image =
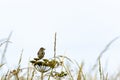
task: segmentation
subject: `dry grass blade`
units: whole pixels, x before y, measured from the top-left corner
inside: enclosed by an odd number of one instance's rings
[[[3,65],[5,64],[0,64],[0,69]]]
[[[79,69],[78,73],[77,80],[83,80],[81,79],[86,80],[85,76],[83,72],[83,70],[84,62],[80,63],[82,64],[80,65],[75,61]]]
[[[33,69],[32,75],[30,80],[34,80],[33,79],[35,73],[35,69]]]
[[[77,80],[82,80],[82,76],[81,75],[82,71],[82,67],[83,66],[79,67],[79,72],[78,73]]]
[[[30,63],[28,63],[27,74],[27,80],[29,80],[29,75],[30,77],[29,70],[30,72],[29,66],[30,68]],[[29,60],[30,62],[30,57]]]
[[[73,61],[69,58],[67,56],[59,55],[54,58],[58,58],[61,62],[61,60],[60,58],[64,59],[62,58],[66,59],[65,58],[71,62],[73,63]]]
[[[102,80],[102,71],[101,62],[99,58],[99,68],[100,80]]]
[[[98,63],[99,60],[102,56],[108,49],[112,44],[114,42],[118,39],[120,38],[120,36],[116,37],[109,42],[103,50],[99,55],[97,59],[95,64],[93,66],[90,72],[92,71],[97,67]]]
[[[74,78],[71,73],[69,66],[66,66],[66,68],[64,64],[63,66],[65,69],[70,78],[70,80],[74,80]]]
[[[18,66],[19,64],[18,69],[20,68],[20,64],[22,59],[23,49],[22,50],[20,57],[18,64]]]
[[[21,69],[20,68],[20,62],[21,64],[23,50],[22,50],[18,64],[18,66],[17,70],[13,70],[12,73],[13,73],[17,80],[19,80],[19,76],[18,75]]]
[[[54,46],[54,59],[56,55],[56,37],[57,33],[55,31],[55,35]]]
[[[0,47],[7,42],[8,41],[5,41],[1,43],[0,46]],[[9,40],[8,42],[10,42]]]
[[[5,58],[5,54],[7,50],[8,44],[12,34],[12,32],[11,32],[8,37],[6,43],[2,56],[1,60],[1,64],[5,64],[3,62]]]
[[[106,52],[113,42],[115,42],[118,38],[119,40],[120,36],[119,36],[115,38],[108,43],[105,48],[100,54],[97,59],[98,61],[102,56],[105,51]]]
[[[108,80],[108,72],[105,77],[105,80]]]

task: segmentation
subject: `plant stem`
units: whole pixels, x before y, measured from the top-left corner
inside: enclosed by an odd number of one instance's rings
[[[41,72],[41,79],[39,80],[43,80],[43,72]]]

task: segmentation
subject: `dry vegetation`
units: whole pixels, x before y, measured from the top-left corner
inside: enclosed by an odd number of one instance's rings
[[[34,58],[27,63],[29,63],[27,68],[21,68],[21,63],[23,51],[22,50],[21,55],[18,63],[18,67],[16,69],[12,70],[8,70],[7,73],[4,74],[0,76],[0,80],[120,80],[120,72],[119,72],[116,74],[111,76],[109,73],[105,72],[104,71],[102,67],[101,60],[100,60],[105,51],[107,51],[107,50],[112,43],[120,37],[117,37],[108,43],[108,44],[100,54],[97,59],[95,65],[94,63],[92,70],[91,68],[90,72],[86,73],[83,68],[84,67],[84,63],[80,63],[80,64],[77,62],[72,60],[66,56],[62,55],[57,55],[56,52],[56,34],[55,32],[54,49],[54,54],[53,58],[48,59],[44,59],[38,60],[35,58]],[[4,45],[5,45],[3,53],[1,55],[0,70],[5,66],[4,64],[6,49],[7,51],[7,47],[10,42],[10,38],[12,33],[11,32],[7,39],[3,40],[0,41],[0,47]]]

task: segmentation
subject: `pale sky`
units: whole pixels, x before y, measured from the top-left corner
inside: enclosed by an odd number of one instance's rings
[[[61,54],[61,55],[65,54],[72,59],[76,59],[79,62],[84,61],[86,65],[84,66],[92,66],[92,64],[94,64],[96,59],[99,54],[104,48],[108,43],[110,41],[114,38],[120,35],[120,1],[118,0],[0,0],[0,39],[6,38],[12,30],[13,32],[11,39],[12,43],[9,45],[8,50],[6,54],[7,60],[7,64],[12,64],[8,66],[13,67],[12,65],[17,65],[18,60],[22,49],[24,49],[22,63],[24,67],[27,63],[29,58],[37,57],[36,56],[36,54],[40,47],[45,47],[46,49],[46,58],[49,58],[53,56],[53,51],[54,33],[57,32],[57,54]],[[108,71],[112,70],[113,71],[117,69],[117,71],[120,65],[119,61],[120,51],[120,39],[117,40],[117,41],[113,43],[109,49],[105,54],[103,60],[102,58],[103,63],[103,67],[108,60]],[[0,49],[1,53],[3,49]]]

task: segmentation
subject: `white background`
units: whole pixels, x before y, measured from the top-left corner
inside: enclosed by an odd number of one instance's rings
[[[109,42],[110,41],[115,37],[120,35],[120,1],[118,0],[0,0],[0,39],[7,38],[9,34],[12,30],[13,32],[11,39],[12,43],[8,45],[8,49],[6,55],[6,61],[9,68],[16,68],[12,66],[17,66],[20,54],[22,49],[24,49],[22,61],[22,65],[23,67],[27,66],[29,58],[31,59],[36,56],[36,54],[40,47],[45,47],[46,49],[46,58],[49,58],[53,56],[54,33],[57,32],[57,54],[65,55],[71,58],[77,60],[80,64],[82,60],[83,61],[85,62],[86,69],[93,65],[94,64],[96,59],[99,54]],[[117,41],[112,44],[108,50],[103,56],[102,61],[103,67],[107,67],[108,71],[109,73],[109,71],[113,72],[119,70],[119,66],[120,48],[120,39],[117,40]],[[0,54],[2,54],[2,48],[0,48],[1,53]],[[103,65],[106,64],[107,62],[107,65]]]

